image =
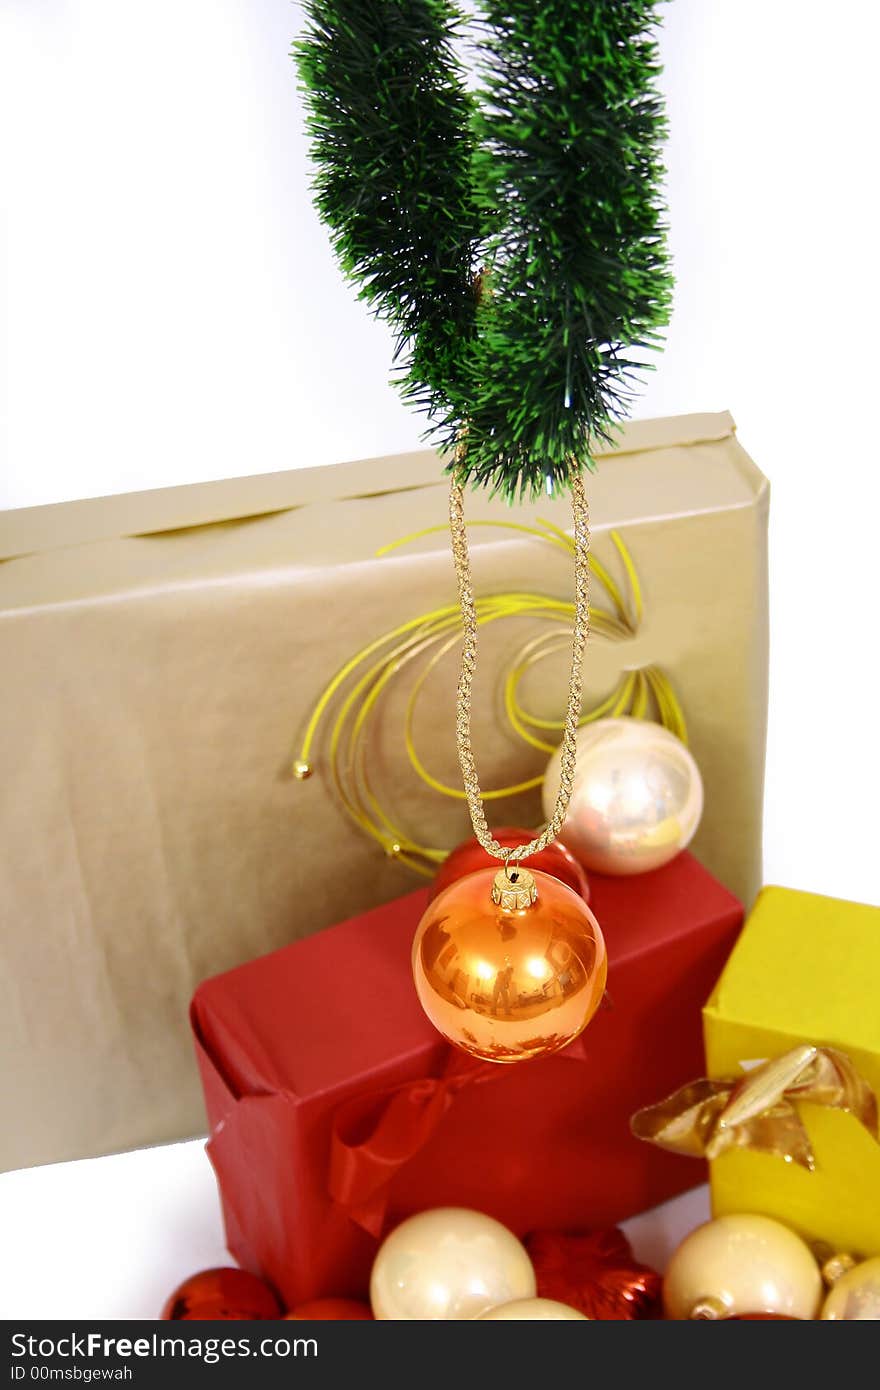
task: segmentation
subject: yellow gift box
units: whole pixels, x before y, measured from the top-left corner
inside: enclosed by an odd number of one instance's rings
[[[703,1014],[708,1077],[734,1078],[746,1075],[759,1063],[807,1043],[842,1052],[875,1097],[880,1095],[880,909],[770,886],[762,891]],[[880,1144],[870,1128],[846,1108],[798,1099],[797,1086],[786,1092],[806,1132],[812,1160],[811,1168],[791,1157],[732,1144],[710,1162],[712,1205],[715,1215],[748,1211],[775,1217],[810,1239],[827,1242],[834,1250],[871,1255],[880,1254]]]

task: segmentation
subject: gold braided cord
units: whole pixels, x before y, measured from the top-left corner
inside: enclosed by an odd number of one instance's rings
[[[452,848],[422,843],[395,821],[389,807],[383,807],[371,783],[370,769],[374,724],[390,691],[413,671],[404,717],[403,738],[409,763],[418,779],[432,792],[453,800],[467,799],[461,782],[451,786],[433,775],[417,748],[414,729],[419,697],[433,674],[461,643],[461,617],[457,602],[419,615],[374,638],[344,663],[320,693],[308,718],[292,771],[304,781],[314,769],[325,769],[342,806],[355,825],[389,855],[429,878]],[[525,591],[511,591],[475,598],[477,628],[516,618],[548,624],[549,630],[517,647],[501,679],[504,714],[515,734],[546,756],[557,746],[565,721],[542,718],[522,707],[518,688],[526,675],[569,643],[576,610],[573,602]],[[657,718],[686,742],[687,732],[681,706],[672,683],[661,669],[651,666],[623,672],[611,692],[580,714],[580,726],[610,714]],[[593,640],[624,641],[637,633],[641,612],[641,594],[636,569],[620,534],[609,532],[626,577],[627,596],[594,553],[588,558],[594,581],[607,593],[609,607],[592,601],[588,613]],[[575,555],[575,538],[541,518],[534,526],[498,520],[468,522],[468,529],[491,526],[526,535]],[[539,788],[544,775],[536,775],[518,783],[483,791],[483,800],[494,802]],[[439,524],[404,537],[378,552],[383,555],[448,528]],[[326,742],[320,737],[326,724],[330,724]],[[320,744],[324,749],[319,763],[314,762]]]
[[[471,741],[471,707],[473,683],[477,666],[478,622],[464,512],[464,489],[453,475],[449,503],[450,529],[464,636],[456,709],[456,743],[467,803],[475,835],[484,851],[507,862],[522,860],[541,851],[559,835],[566,817],[574,782],[577,749],[576,738],[582,703],[582,664],[590,626],[589,508],[580,474],[573,469],[570,479],[574,524],[575,599],[570,678],[561,749],[560,784],[553,815],[541,833],[532,840],[511,850],[497,842],[488,825]]]

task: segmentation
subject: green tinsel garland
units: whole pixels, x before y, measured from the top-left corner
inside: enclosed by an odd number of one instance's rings
[[[465,387],[464,361],[473,332],[475,253],[479,221],[471,175],[473,106],[452,48],[457,18],[445,0],[318,0],[307,6],[311,24],[309,35],[296,49],[300,74],[308,93],[316,204],[345,274],[360,286],[360,294],[396,332],[398,357],[408,356],[409,376],[418,381],[430,415],[453,413]]]
[[[634,375],[667,316],[671,289],[659,192],[663,115],[654,84],[659,68],[652,32],[659,0],[484,0],[478,48],[481,83],[476,99],[468,93],[452,46],[462,22],[450,0],[315,0],[306,6],[311,26],[296,52],[309,103],[317,205],[345,271],[360,285],[360,293],[395,329],[403,395],[430,415],[432,436],[446,449],[464,441],[457,465],[468,478],[513,496],[565,482],[573,466],[590,465],[591,450],[625,411]]]

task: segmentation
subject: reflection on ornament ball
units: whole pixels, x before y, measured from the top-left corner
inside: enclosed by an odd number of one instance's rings
[[[481,1314],[479,1320],[588,1320],[585,1315],[566,1304],[549,1299],[539,1297],[513,1301],[499,1306]]]
[[[573,790],[566,819],[559,838],[587,869],[610,875],[636,874],[659,868],[686,847],[697,830],[703,807],[703,784],[697,764],[683,742],[661,725],[633,717],[603,719],[579,728]],[[547,768],[542,793],[545,816],[552,816],[560,784],[560,750],[556,750]]]
[[[505,872],[488,869],[458,880],[431,902],[421,920],[413,944],[413,971],[418,998],[432,1023],[451,1042],[481,1060],[510,1063],[555,1052],[570,1043],[585,1027],[603,998],[607,971],[605,944],[598,923],[580,897],[552,876],[511,867],[509,891],[505,890]]]
[[[856,1265],[834,1282],[822,1308],[821,1320],[880,1320],[880,1257],[874,1257]]]
[[[781,1314],[793,1319],[815,1319],[821,1298],[822,1282],[818,1264],[804,1241],[781,1223],[760,1215],[732,1214],[707,1222],[691,1233],[674,1252],[664,1278],[663,1299],[667,1319],[719,1319],[758,1313]]]
[[[234,1267],[219,1267],[202,1271],[188,1278],[169,1298],[161,1315],[163,1320],[268,1320],[280,1317],[281,1307],[275,1295],[268,1285],[256,1275]]]
[[[451,1320],[474,1319],[498,1304],[535,1296],[535,1273],[523,1245],[504,1225],[477,1211],[460,1208],[436,1208],[407,1219],[386,1238],[375,1257],[369,1293],[376,1320]]]
[[[483,849],[476,837],[472,837],[452,850],[437,872],[429,890],[429,901],[457,880],[471,873],[494,866],[497,871],[498,861]],[[567,848],[557,841],[550,844],[543,850],[529,857],[526,865],[531,873],[536,869],[556,877],[588,902],[589,888],[585,871]],[[492,835],[503,848],[514,848],[534,839],[534,831],[515,827],[502,827],[491,831]]]

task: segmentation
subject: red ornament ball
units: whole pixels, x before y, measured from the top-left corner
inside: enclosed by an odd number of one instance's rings
[[[498,868],[500,862],[485,851],[473,836],[456,847],[441,865],[430,887],[429,897],[431,901],[453,883],[470,874],[491,867]],[[589,902],[590,892],[586,873],[570,851],[557,840],[540,852],[528,858],[525,862],[530,871],[538,870],[556,878],[577,893],[585,902]],[[534,839],[534,831],[517,827],[504,827],[490,832],[503,848],[513,848]]]
[[[719,1319],[719,1321],[724,1320],[802,1320],[783,1314],[760,1312],[734,1315],[726,1319]]]
[[[547,1231],[535,1232],[526,1239],[525,1244],[535,1270],[538,1295],[568,1304],[592,1320],[639,1320],[660,1318],[662,1281],[659,1274],[635,1258],[628,1240],[618,1227],[589,1233],[570,1235]]]
[[[299,1305],[286,1315],[286,1320],[374,1320],[372,1312],[367,1304],[358,1300],[344,1298],[326,1297],[312,1300]]]
[[[234,1267],[220,1267],[199,1272],[188,1279],[173,1293],[166,1303],[161,1316],[163,1320],[270,1320],[280,1318],[282,1310],[279,1301],[270,1287],[256,1275]]]

